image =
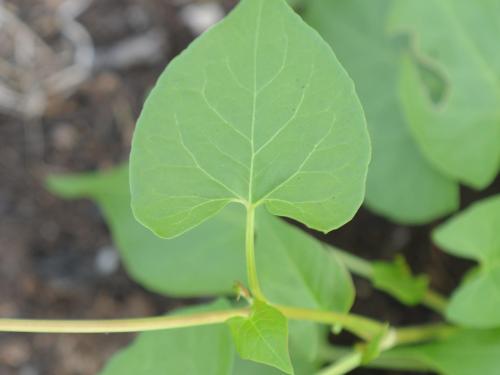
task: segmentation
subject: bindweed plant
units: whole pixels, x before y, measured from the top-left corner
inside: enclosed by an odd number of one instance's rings
[[[385,38],[384,20],[389,19],[393,29],[425,29],[428,1],[391,4],[387,1],[314,1],[306,9],[306,18],[336,48],[356,82],[371,125],[375,149],[373,169],[369,169],[371,149],[365,116],[352,81],[326,42],[282,0],[243,0],[225,19],[197,39],[168,66],[147,98],[134,135],[130,163],[109,172],[50,178],[48,188],[66,198],[91,197],[101,206],[130,276],[149,290],[176,297],[213,296],[215,301],[164,316],[135,319],[92,321],[57,321],[0,319],[0,331],[85,333],[142,332],[131,346],[114,356],[103,370],[102,375],[173,374],[235,375],[256,374],[344,374],[360,366],[421,371],[434,371],[449,375],[496,374],[500,362],[500,195],[483,200],[434,229],[433,242],[446,252],[478,263],[448,300],[429,288],[429,277],[413,274],[402,256],[391,262],[369,262],[320,242],[278,216],[293,219],[316,231],[329,232],[350,221],[364,200],[368,173],[368,205],[386,216],[408,222],[422,222],[456,209],[458,180],[482,187],[498,172],[498,118],[485,116],[484,123],[491,124],[487,150],[477,159],[488,160],[488,168],[479,171],[452,158],[450,149],[457,146],[433,135],[427,118],[443,124],[439,131],[453,132],[454,109],[461,101],[449,93],[449,106],[437,112],[422,96],[417,60],[399,45],[403,42]],[[386,322],[350,313],[356,295],[350,273],[363,277],[405,305],[423,305],[443,316],[442,322],[399,328]],[[377,72],[355,54],[373,39],[372,54],[389,63]],[[343,330],[351,332],[360,342],[352,347],[333,346],[327,337]],[[450,65],[450,80],[466,85],[457,62],[451,60],[454,45],[438,57]],[[383,144],[396,151],[408,146],[408,154],[394,165],[384,166]],[[391,135],[405,110],[412,113],[408,130],[384,143],[381,134]],[[383,176],[393,176],[396,169],[410,177],[391,184],[385,193],[379,186]],[[381,114],[397,100],[399,89],[401,102],[395,105],[386,124]],[[421,43],[430,49],[436,41],[425,33]],[[373,92],[384,79],[392,91]],[[370,23],[354,14],[364,6]],[[402,66],[400,83],[396,77],[395,60]],[[358,33],[357,22],[367,28],[366,36]],[[447,11],[456,6],[445,0]],[[414,166],[414,170],[402,168],[403,163]],[[449,174],[440,175],[431,165]],[[417,186],[407,182],[422,179]]]

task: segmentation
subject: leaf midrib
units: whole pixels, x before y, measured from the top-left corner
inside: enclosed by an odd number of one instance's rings
[[[257,15],[256,26],[253,51],[254,53],[254,69],[253,92],[253,103],[250,140],[251,150],[251,155],[249,173],[249,180],[248,196],[247,200],[249,204],[253,201],[253,177],[254,171],[255,149],[255,143],[254,139],[255,131],[256,109],[257,98],[258,94],[257,89],[257,63],[258,43],[260,35],[261,23],[263,9],[263,5],[264,1],[262,0],[259,3],[259,7]]]

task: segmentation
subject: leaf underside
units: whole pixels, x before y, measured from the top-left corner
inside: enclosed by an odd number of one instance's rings
[[[263,204],[274,214],[293,218],[317,230],[328,231],[338,227],[350,219],[362,202],[369,155],[369,143],[363,112],[351,81],[326,43],[293,12],[283,0],[244,0],[224,20],[200,37],[167,67],[146,101],[134,135],[131,159],[132,206],[137,219],[161,237],[174,237],[196,226],[218,212],[230,202],[256,205]]]

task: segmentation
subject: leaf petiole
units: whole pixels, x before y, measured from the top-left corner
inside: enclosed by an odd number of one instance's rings
[[[266,301],[259,284],[256,265],[255,250],[255,206],[251,204],[247,204],[246,207],[247,211],[246,224],[245,247],[246,258],[247,274],[250,289],[254,297],[263,301]]]

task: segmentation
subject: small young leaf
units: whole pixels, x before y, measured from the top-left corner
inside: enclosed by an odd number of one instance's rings
[[[294,373],[288,350],[288,323],[286,318],[280,311],[261,301],[255,300],[252,307],[252,314],[247,318],[242,318],[238,317],[230,319],[228,323],[231,329],[236,347],[238,352],[242,358],[274,366],[288,374]]]
[[[500,325],[500,275],[500,195],[496,195],[473,205],[463,212],[457,215],[436,229],[433,234],[433,239],[444,251],[457,256],[478,261],[480,265],[465,277],[460,287],[454,292],[446,312],[448,318],[457,323],[473,327],[496,327]]]
[[[429,281],[426,275],[413,276],[410,268],[403,256],[397,256],[393,263],[377,261],[373,263],[373,273],[372,280],[375,287],[389,293],[402,302],[408,305],[415,305],[419,303],[426,293]]]
[[[367,117],[373,148],[373,158],[368,175],[366,198],[366,203],[370,209],[395,221],[413,224],[424,223],[458,209],[459,199],[458,184],[439,172],[425,159],[412,136],[409,127],[409,117],[401,103],[399,89],[399,46],[392,36],[387,35],[387,17],[394,2],[390,0],[311,0],[307,5],[305,18],[334,48],[339,59],[354,80]]]
[[[449,83],[449,91],[443,103],[435,106],[423,85],[415,62],[405,58],[401,71],[401,101],[407,112],[410,126],[414,136],[427,158],[442,172],[475,188],[485,188],[499,172],[500,162],[500,115],[498,108],[500,101],[500,49],[495,47],[492,36],[499,34],[498,15],[500,11],[500,1],[494,0],[476,3],[452,0],[395,1],[388,28],[396,32],[409,33],[413,41],[414,52],[424,61],[438,68]]]
[[[213,325],[143,333],[139,335],[132,345],[120,352],[112,358],[100,375],[204,375],[232,375],[234,351],[230,335],[225,324]],[[222,310],[230,307],[226,301],[219,301],[206,306],[183,309],[177,313],[186,314],[205,311]]]
[[[448,338],[426,344],[409,346],[394,349],[388,352],[382,353],[381,358],[403,360],[403,363],[411,363],[411,361],[424,364],[428,366],[433,370],[444,375],[469,375],[473,374],[488,375],[497,375],[500,367],[500,330],[461,330],[453,334]]]
[[[132,206],[137,219],[160,236],[173,237],[193,228],[217,213],[230,202],[262,204],[273,214],[294,218],[315,229],[329,231],[340,226],[352,218],[362,201],[370,152],[369,141],[362,109],[351,81],[326,43],[290,9],[284,0],[243,0],[225,19],[200,37],[168,66],[146,101],[134,135],[131,159]]]

